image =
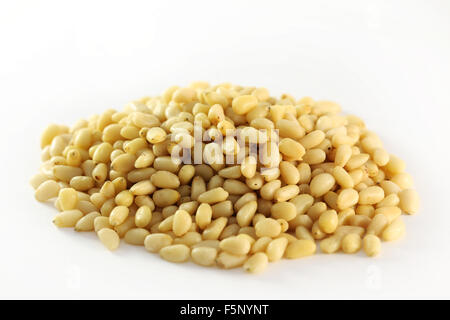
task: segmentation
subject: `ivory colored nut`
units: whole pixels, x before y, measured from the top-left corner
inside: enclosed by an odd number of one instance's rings
[[[404,212],[408,214],[413,214],[417,212],[419,210],[420,204],[418,193],[415,190],[411,189],[404,189],[398,193],[399,201],[400,199],[399,206],[402,210]]]
[[[335,210],[327,210],[321,214],[318,220],[318,224],[321,230],[326,233],[329,234],[333,233],[336,229],[338,225],[338,216]]]
[[[113,230],[108,228],[103,228],[97,232],[97,234],[100,240],[106,248],[112,251],[116,250],[118,247],[120,243],[120,239],[118,234]]]
[[[60,186],[56,181],[52,180],[47,180],[39,185],[35,192],[35,197],[37,201],[43,202],[55,197],[58,196],[59,190],[60,190]]]
[[[300,239],[302,240],[296,240],[288,244],[285,253],[286,258],[291,259],[295,259],[307,256],[313,255],[316,251],[316,245],[314,240]]]
[[[210,247],[196,247],[191,250],[191,257],[193,262],[200,265],[205,266],[210,266],[214,265],[217,255],[217,249]]]
[[[255,226],[255,231],[257,236],[260,237],[269,237],[274,238],[278,236],[281,232],[281,226],[279,222],[278,221],[271,218],[263,218],[263,219],[256,223]]]
[[[331,190],[335,183],[335,179],[334,178],[331,174],[327,173],[322,173],[317,175],[311,180],[310,186],[311,194],[311,195],[315,197],[319,197]]]
[[[268,258],[266,254],[262,252],[257,252],[248,259],[243,266],[244,270],[250,273],[255,273],[255,274],[263,272],[267,267],[268,263]]]
[[[295,218],[297,214],[297,209],[295,205],[293,203],[289,202],[279,202],[274,204],[271,208],[271,214],[273,218],[278,219],[283,219],[287,221],[289,221]]]
[[[342,250],[343,252],[348,253],[354,253],[360,250],[361,246],[361,238],[358,234],[350,233],[343,237],[341,244]]]
[[[373,257],[379,254],[381,250],[381,243],[380,239],[376,236],[371,234],[367,234],[363,239],[363,247],[364,251],[369,257]]]
[[[160,256],[164,259],[171,262],[179,263],[184,262],[188,260],[190,256],[190,248],[187,246],[183,244],[177,244],[173,245],[170,245],[162,248],[159,252]]]

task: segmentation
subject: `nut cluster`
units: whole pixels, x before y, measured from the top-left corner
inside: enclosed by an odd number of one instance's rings
[[[241,266],[252,274],[263,271],[269,263],[283,258],[294,259],[315,254],[317,241],[322,252],[333,253],[341,250],[346,253],[355,253],[362,248],[369,257],[380,253],[381,242],[399,239],[406,230],[400,214],[413,214],[418,210],[419,200],[410,175],[406,172],[403,160],[387,152],[378,136],[366,128],[364,122],[356,116],[340,114],[342,107],[331,101],[315,101],[308,97],[297,100],[286,93],[277,98],[271,97],[266,89],[226,84],[212,86],[203,82],[195,82],[186,87],[171,87],[158,97],[146,97],[128,104],[123,111],[109,110],[76,123],[71,128],[54,124],[48,126],[41,137],[42,163],[40,170],[31,180],[37,201],[53,200],[59,212],[52,222],[59,227],[74,227],[76,231],[95,231],[103,244],[110,250],[118,249],[121,239],[130,244],[139,245],[171,262],[184,262],[190,259],[199,265],[232,268]]]

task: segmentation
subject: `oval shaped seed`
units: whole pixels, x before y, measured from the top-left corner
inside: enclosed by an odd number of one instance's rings
[[[129,214],[129,208],[125,206],[116,206],[111,212],[109,218],[109,223],[113,226],[117,226],[123,223],[127,218]]]
[[[357,204],[359,199],[359,195],[357,191],[353,189],[342,189],[337,198],[337,205],[340,210],[341,210],[352,207]]]
[[[385,149],[381,148],[377,148],[373,150],[372,157],[374,161],[377,165],[381,167],[386,165],[389,161],[389,157],[390,157],[388,153]]]
[[[60,186],[56,181],[52,180],[47,180],[39,185],[35,192],[35,199],[41,202],[47,201],[53,198],[57,197],[60,190]]]
[[[346,170],[339,166],[337,166],[333,169],[332,173],[337,183],[343,188],[352,188],[354,187],[354,183],[352,178],[348,173]]]
[[[150,222],[152,218],[152,213],[150,207],[146,205],[142,205],[136,212],[135,219],[135,223],[137,227],[143,228],[147,226]]]
[[[306,149],[310,149],[315,147],[319,145],[325,138],[325,134],[323,131],[319,130],[314,130],[302,138],[301,137],[300,142],[304,147]]]
[[[372,234],[378,236],[379,236],[384,229],[389,223],[389,221],[387,217],[383,214],[376,214],[370,223],[367,229],[367,234]]]
[[[351,253],[355,253],[360,250],[361,246],[361,238],[358,234],[352,233],[351,233],[344,236],[341,243],[342,250],[343,252],[351,254]]]
[[[204,266],[210,266],[214,265],[217,255],[217,249],[210,247],[197,247],[192,249],[191,254],[192,261],[197,264]]]
[[[282,161],[280,164],[280,173],[283,180],[286,184],[290,185],[294,185],[298,183],[300,179],[300,174],[298,169],[291,163],[286,161]]]
[[[286,238],[282,237],[283,238],[278,238],[271,241],[268,245],[265,253],[267,254],[268,258],[271,262],[280,260],[283,256],[285,252],[286,248],[288,244],[288,240]]]
[[[159,188],[175,189],[179,187],[180,185],[180,181],[178,177],[178,176],[171,172],[167,171],[158,171],[152,175],[150,179],[153,185],[154,185]]]
[[[63,211],[71,210],[76,208],[78,201],[78,194],[76,190],[72,188],[64,188],[59,191],[58,200],[60,206]]]
[[[70,186],[78,191],[86,191],[94,187],[95,183],[94,179],[92,177],[82,176],[74,176],[70,181]]]
[[[257,98],[251,95],[240,95],[242,96],[235,97],[232,102],[232,108],[233,112],[239,115],[244,115],[249,112],[254,108],[257,106],[258,102]]]
[[[104,246],[108,249],[112,251],[116,250],[119,247],[120,241],[119,235],[113,230],[108,228],[103,228],[97,232],[97,234],[100,240]]]
[[[388,171],[393,175],[404,172],[406,166],[404,161],[396,156],[392,155],[390,155],[389,161],[386,165],[385,167],[387,171]]]
[[[93,231],[94,229],[94,222],[97,217],[100,217],[100,213],[96,212],[91,212],[86,215],[78,220],[75,226],[75,231]]]
[[[398,193],[399,201],[400,199],[399,206],[402,210],[404,212],[408,214],[412,214],[416,213],[419,209],[420,205],[420,202],[418,194],[415,190],[411,189],[404,189]]]
[[[387,206],[385,207],[377,208],[374,213],[374,215],[383,214],[387,219],[390,224],[393,220],[394,220],[401,215],[401,209],[395,206]]]
[[[113,229],[113,228],[109,223],[109,218],[104,216],[99,216],[94,219],[94,231],[97,232],[102,229],[105,228]]]
[[[178,191],[171,189],[162,189],[155,191],[153,194],[153,200],[156,206],[159,207],[166,207],[172,205],[177,202],[180,198],[180,195]]]
[[[363,249],[367,256],[372,257],[373,257],[379,254],[381,250],[381,243],[380,239],[376,236],[371,234],[367,234],[363,239]]]
[[[366,205],[372,205],[377,203],[383,200],[385,195],[384,191],[381,187],[377,186],[372,186],[360,191],[359,196],[359,204]]]
[[[321,230],[326,233],[330,234],[334,232],[337,228],[338,224],[338,216],[336,211],[334,210],[327,210],[321,214],[318,220],[318,223]]]
[[[197,209],[195,217],[196,221],[196,223],[200,229],[204,229],[211,223],[212,213],[212,209],[210,205],[206,203],[201,203]]]
[[[242,227],[244,227],[249,226],[256,212],[257,208],[257,201],[251,201],[242,206],[242,208],[237,212],[236,216],[238,224]]]
[[[278,202],[282,202],[287,201],[293,198],[297,195],[299,194],[300,190],[298,186],[296,185],[287,185],[276,190],[274,194],[274,199]]]
[[[115,203],[119,206],[124,206],[128,207],[132,205],[134,201],[134,197],[133,193],[128,190],[123,190],[116,195],[115,199]]]
[[[274,197],[275,192],[281,187],[281,181],[279,180],[274,180],[265,184],[260,190],[260,195],[263,199],[268,200],[272,200]]]
[[[278,145],[279,150],[287,159],[292,160],[302,160],[303,156],[304,156],[306,151],[302,144],[290,138],[283,138],[279,143],[279,147]]]
[[[268,263],[268,258],[266,254],[262,252],[257,252],[248,259],[243,266],[244,270],[250,273],[255,273],[255,274],[263,272],[267,267]]]
[[[320,241],[320,248],[322,252],[330,254],[336,252],[340,249],[341,245],[341,237],[337,236],[338,235],[333,235]]]
[[[232,236],[221,241],[220,244],[220,249],[231,254],[236,255],[246,255],[250,250],[250,242],[242,237]]]
[[[344,167],[350,159],[352,155],[352,149],[350,145],[344,144],[339,146],[338,147],[336,150],[335,159],[334,161],[337,166]]]
[[[216,260],[218,266],[225,269],[229,269],[238,267],[243,265],[247,259],[247,255],[239,255],[241,256],[231,254],[227,252],[221,252],[218,256]]]
[[[153,127],[148,130],[146,136],[147,141],[153,144],[159,143],[164,141],[166,139],[167,133],[162,128],[158,127]]]
[[[312,255],[316,252],[316,245],[314,240],[307,240],[303,239],[301,240],[296,240],[288,244],[288,245],[285,252],[285,257],[289,259],[296,259]]]
[[[255,224],[255,231],[257,236],[260,237],[267,237],[274,238],[280,235],[281,231],[281,227],[280,223],[276,220],[271,218],[264,218]]]
[[[55,216],[53,222],[56,226],[61,228],[70,227],[74,227],[79,220],[83,217],[83,213],[79,210],[75,209],[74,210],[70,210],[61,212]]]
[[[156,233],[148,235],[147,235],[144,241],[144,245],[146,250],[150,252],[157,253],[163,248],[168,246],[172,244],[173,240],[172,237],[167,234],[163,233]]]
[[[173,224],[172,229],[175,235],[179,237],[183,235],[188,232],[191,227],[192,223],[192,218],[188,212],[184,210],[177,210],[174,215]]]
[[[210,223],[206,229],[203,232],[202,236],[204,240],[217,240],[225,227],[228,221],[226,217],[221,217],[217,219],[216,219]]]
[[[322,173],[317,175],[311,180],[310,187],[311,195],[315,197],[319,197],[331,190],[335,183],[335,179],[334,178],[331,174],[327,173]]]
[[[211,204],[224,201],[226,200],[229,194],[228,192],[223,189],[225,188],[219,187],[204,192],[198,196],[197,201],[201,202],[202,203],[206,203]]]
[[[273,218],[278,219],[283,219],[287,221],[289,221],[293,219],[297,216],[297,209],[295,205],[293,203],[289,202],[279,202],[272,205],[271,210],[271,214]]]
[[[399,217],[398,217],[387,226],[383,231],[381,236],[382,240],[387,241],[393,241],[398,239],[404,235],[405,233],[405,226],[403,220]]]
[[[159,252],[160,256],[164,259],[168,261],[176,263],[180,263],[184,262],[188,260],[190,256],[190,248],[187,246],[183,244],[176,244],[174,245],[170,245],[162,248]]]
[[[125,234],[124,238],[125,242],[126,242],[133,245],[140,245],[140,246],[144,245],[145,240],[146,238],[150,233],[147,229],[141,228],[130,228]]]

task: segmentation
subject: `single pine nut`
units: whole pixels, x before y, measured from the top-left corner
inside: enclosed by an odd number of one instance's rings
[[[387,217],[383,214],[376,214],[372,220],[367,228],[366,234],[372,234],[378,236],[379,236],[384,229],[389,223],[389,221]]]
[[[77,205],[78,201],[78,194],[76,190],[72,188],[64,188],[59,191],[58,200],[60,206],[63,211],[75,209]]]
[[[79,210],[75,209],[74,210],[70,210],[61,212],[55,216],[53,222],[56,226],[61,228],[70,227],[75,227],[76,223],[83,217],[83,213]]]
[[[52,180],[47,180],[39,185],[35,192],[35,196],[36,200],[43,202],[55,197],[57,197],[60,190],[60,186],[56,181]]]
[[[75,231],[93,231],[94,229],[94,222],[96,218],[101,216],[100,213],[96,212],[91,212],[86,215],[78,220],[75,226]]]
[[[228,192],[223,189],[225,188],[220,187],[219,188],[215,188],[202,193],[198,196],[197,201],[201,202],[202,203],[206,203],[211,204],[224,201],[226,200],[229,194]]]
[[[221,252],[218,256],[216,260],[217,265],[222,268],[227,269],[236,268],[243,265],[247,259],[247,255],[239,255],[241,256],[231,254],[227,252]]]
[[[221,241],[220,244],[220,249],[231,254],[236,255],[246,255],[250,250],[250,242],[243,238],[242,237],[232,236]]]
[[[144,245],[145,238],[151,233],[147,230],[143,228],[130,228],[125,234],[124,238],[125,242],[126,242],[133,245]]]
[[[266,268],[268,264],[268,258],[266,254],[262,252],[258,252],[254,254],[245,262],[243,267],[245,271],[246,271],[250,273],[259,273],[263,272]]]
[[[361,238],[358,234],[352,233],[351,233],[344,236],[341,243],[342,251],[346,253],[354,253],[360,250],[361,246]]]
[[[180,181],[178,177],[178,176],[171,172],[167,171],[158,171],[152,175],[150,180],[153,185],[159,188],[175,189],[179,187],[180,185]]]
[[[216,219],[210,223],[207,227],[203,232],[202,236],[204,240],[217,240],[225,227],[227,223],[227,218],[223,217],[219,217],[221,218]]]
[[[113,225],[112,227],[109,223],[109,217],[99,216],[95,218],[94,219],[94,231],[97,232],[102,229],[105,228],[113,229]]]
[[[364,251],[369,257],[373,257],[379,254],[381,250],[381,243],[380,239],[376,236],[371,234],[369,234],[364,237],[363,242],[363,247]]]
[[[258,206],[256,201],[251,201],[242,206],[239,210],[236,215],[237,221],[240,226],[243,227],[249,226],[256,212]]]
[[[387,226],[383,231],[381,235],[382,240],[387,241],[393,241],[398,239],[404,235],[405,233],[405,226],[403,220],[402,221],[400,217],[398,217]]]
[[[286,248],[288,244],[288,240],[283,237],[272,240],[267,246],[266,251],[268,258],[271,262],[280,260],[283,256],[285,252]]]
[[[271,208],[271,213],[273,218],[278,219],[283,219],[287,221],[289,221],[293,219],[297,216],[297,209],[295,205],[293,203],[289,202],[279,202],[274,204]]]
[[[352,207],[356,204],[357,204],[359,199],[359,195],[357,191],[353,189],[342,189],[337,198],[337,205],[340,210],[341,210]]]
[[[366,205],[371,205],[376,204],[384,199],[385,193],[384,195],[384,190],[380,187],[376,186],[372,186],[360,191],[359,196],[359,204]]]
[[[210,266],[214,265],[217,255],[217,249],[210,247],[196,247],[191,250],[191,257],[193,262],[200,265],[205,266]]]
[[[170,236],[164,233],[155,233],[146,236],[144,242],[145,249],[150,252],[157,253],[163,248],[168,246],[172,244],[173,240]]]
[[[152,219],[152,212],[149,206],[145,205],[143,205],[139,207],[139,208],[136,212],[135,219],[135,223],[137,227],[143,228],[147,226],[150,222]]]
[[[113,226],[117,226],[123,223],[127,218],[129,214],[129,210],[128,207],[124,206],[116,206],[111,212],[109,218],[109,223]]]
[[[281,232],[281,227],[277,220],[275,220],[271,218],[264,218],[255,224],[255,228],[256,234],[259,237],[269,237],[274,238],[278,236]]]
[[[289,259],[294,259],[301,258],[307,256],[313,255],[316,251],[316,245],[314,240],[308,239],[310,240],[302,239],[300,240],[296,240],[288,244],[288,245],[285,252],[285,257]]]
[[[172,229],[175,235],[179,237],[184,235],[184,234],[188,232],[192,224],[192,218],[190,214],[187,211],[183,210],[177,210],[174,215],[173,224]]]
[[[310,185],[311,195],[315,197],[319,197],[331,190],[335,183],[335,179],[334,178],[331,174],[327,173],[321,173],[314,177],[311,181]]]
[[[412,189],[404,189],[398,193],[399,199],[399,205],[403,212],[407,213],[408,214],[413,214],[417,212],[419,208],[420,204],[418,195],[416,191]]]
[[[329,234],[333,233],[337,228],[338,226],[338,216],[335,210],[327,210],[321,214],[318,220],[318,224],[321,230],[326,233]]]

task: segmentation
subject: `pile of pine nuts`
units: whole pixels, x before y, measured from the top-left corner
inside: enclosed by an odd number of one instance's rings
[[[285,93],[278,98],[271,97],[266,89],[226,84],[212,86],[204,82],[195,82],[186,87],[171,87],[158,97],[146,97],[128,104],[123,111],[109,110],[76,123],[71,127],[53,124],[47,127],[41,136],[42,162],[40,172],[30,179],[38,201],[53,201],[59,212],[52,221],[57,227],[72,227],[77,231],[95,231],[103,245],[111,250],[118,249],[121,239],[130,244],[144,246],[146,250],[172,262],[192,261],[203,266],[217,266],[228,269],[242,266],[248,273],[262,272],[268,264],[282,258],[295,259],[312,255],[317,251],[316,241],[323,253],[355,253],[362,249],[369,256],[379,255],[381,242],[399,239],[405,233],[405,226],[400,214],[415,214],[419,206],[419,199],[403,160],[387,152],[378,136],[366,128],[364,122],[356,116],[341,114],[341,106],[331,101],[315,101],[307,96],[299,100]],[[192,161],[196,147],[202,154],[199,162]],[[188,154],[184,159],[173,156],[184,152]],[[200,134],[201,140],[195,138],[196,129]],[[252,153],[253,147],[262,152]]]

